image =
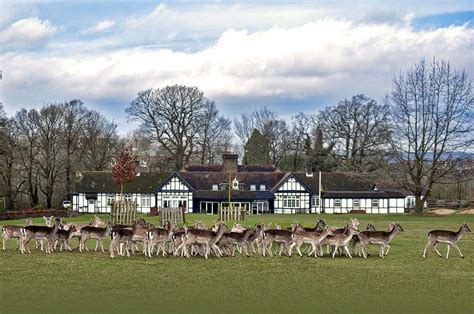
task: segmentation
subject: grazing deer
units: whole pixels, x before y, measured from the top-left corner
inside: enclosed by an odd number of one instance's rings
[[[346,254],[349,258],[353,258],[352,257],[348,249],[348,245],[351,240],[353,236],[359,234],[359,232],[352,224],[348,226],[347,230],[348,228],[347,234],[345,233],[340,234],[336,234],[330,237],[326,237],[328,245],[334,247],[332,255],[333,259],[335,255],[338,250],[339,247],[342,247]],[[327,229],[331,232],[333,230]]]
[[[158,257],[161,248],[163,257],[167,255],[166,250],[166,242],[170,241],[173,230],[173,226],[170,221],[166,221],[163,228],[152,228],[148,229],[147,234],[147,250],[145,255],[151,258],[153,252],[154,246],[158,245],[156,254]]]
[[[303,257],[300,247],[304,244],[311,245],[312,249],[313,250],[308,253],[308,257],[309,256],[314,253],[315,258],[317,258],[317,248],[319,244],[320,246],[321,241],[325,239],[329,235],[333,235],[332,231],[328,229],[321,232],[301,230],[294,231],[291,235],[293,242],[290,246],[290,252],[295,246],[299,255]]]
[[[224,232],[229,230],[227,226],[222,222],[217,222],[214,226],[215,231],[207,230],[192,229],[188,229],[183,237],[182,242],[178,248],[178,250],[184,250],[185,256],[189,258],[190,256],[186,247],[195,244],[205,245],[205,257],[207,260],[210,253],[211,248],[217,252],[217,256],[220,257],[220,249],[216,244],[220,239],[224,233]]]
[[[360,241],[357,245],[360,249],[362,253],[364,258],[367,258],[366,249],[369,244],[374,244],[379,245],[379,255],[382,259],[386,255],[387,255],[390,248],[389,244],[393,239],[398,232],[403,232],[404,230],[399,223],[391,223],[389,230],[391,231],[364,231],[359,234]]]
[[[31,253],[28,246],[29,242],[33,239],[38,240],[46,240],[47,244],[46,251],[47,254],[51,254],[53,247],[53,243],[56,238],[56,233],[59,228],[61,221],[59,218],[55,218],[55,222],[53,227],[41,226],[37,226],[33,225],[27,226],[22,229],[23,240],[23,244],[22,253],[26,252],[25,251],[25,247],[28,248],[28,252]]]
[[[4,252],[6,249],[6,241],[11,238],[13,238],[17,239],[17,250],[21,250],[22,248],[21,247],[23,242],[21,238],[22,238],[22,231],[21,231],[24,227],[16,225],[6,225],[2,227],[3,249]],[[33,224],[32,219],[30,218],[26,220],[26,222],[25,226],[29,226]]]
[[[426,252],[428,248],[433,247],[438,256],[442,257],[442,254],[437,250],[437,246],[439,243],[443,243],[447,244],[447,248],[446,259],[450,258],[449,257],[449,252],[451,246],[455,247],[458,251],[461,257],[464,258],[464,256],[461,251],[457,244],[458,241],[463,237],[465,233],[471,232],[471,230],[467,224],[463,223],[460,228],[457,232],[445,230],[433,230],[428,233],[428,242],[424,249],[423,258],[426,258]]]
[[[87,251],[86,245],[86,241],[90,239],[95,239],[96,241],[96,245],[95,250],[96,252],[100,243],[101,251],[105,253],[103,246],[103,240],[106,238],[110,231],[111,227],[111,222],[107,222],[107,226],[105,228],[90,226],[85,226],[81,228],[81,234],[79,246],[79,251],[82,252],[85,248]],[[74,228],[75,230],[75,226],[73,226],[69,229]]]
[[[72,251],[70,250],[72,250],[69,245],[68,241],[72,233],[76,231],[76,227],[75,226],[71,226],[67,231],[62,229],[58,229],[56,233],[56,237],[54,249],[56,249],[56,244],[60,243],[60,251],[62,252],[64,246],[66,250]]]

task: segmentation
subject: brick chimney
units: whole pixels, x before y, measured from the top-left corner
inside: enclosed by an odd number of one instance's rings
[[[222,154],[223,162],[223,167],[225,172],[237,172],[238,170],[238,154],[234,154],[229,152]]]

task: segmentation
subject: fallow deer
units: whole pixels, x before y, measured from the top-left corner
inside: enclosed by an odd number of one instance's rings
[[[189,258],[190,256],[187,250],[187,246],[195,244],[200,244],[205,246],[205,257],[207,260],[210,253],[212,247],[216,252],[220,252],[219,248],[216,244],[222,236],[224,232],[229,230],[227,226],[222,222],[217,222],[214,226],[214,231],[209,230],[189,229],[183,237],[183,241],[178,248],[178,250],[184,250],[184,254]],[[219,258],[220,256],[218,253],[217,255]]]
[[[85,226],[81,228],[81,234],[79,246],[79,251],[82,252],[85,248],[86,250],[86,242],[90,239],[95,239],[96,241],[96,245],[95,250],[96,252],[100,243],[101,251],[104,252],[103,244],[103,240],[107,237],[110,231],[111,227],[111,222],[107,222],[107,226],[105,228],[99,227],[89,226]],[[75,226],[70,227],[75,229]]]
[[[351,224],[352,225],[348,225],[348,229],[347,234],[345,233],[340,234],[336,234],[330,237],[326,237],[329,246],[333,246],[333,250],[332,257],[333,259],[339,247],[342,247],[346,254],[349,258],[352,258],[348,248],[348,245],[354,235],[359,234],[359,231]],[[333,231],[330,229],[328,229],[328,231]]]
[[[287,251],[287,255],[291,257],[290,245],[292,242],[291,236],[292,232],[288,230],[275,229],[271,229],[263,232],[263,237],[261,242],[262,248],[262,252],[263,256],[266,256],[266,252],[268,252],[270,256],[274,256],[271,249],[274,242],[278,243],[283,246]],[[280,249],[279,255],[281,256],[282,250]]]
[[[58,229],[56,233],[55,247],[54,247],[56,250],[56,244],[60,244],[60,251],[62,252],[64,246],[66,250],[67,250],[71,251],[72,249],[70,247],[68,242],[70,237],[72,233],[76,231],[76,227],[75,226],[71,226],[67,231],[62,229]]]
[[[333,235],[332,231],[328,229],[321,232],[313,231],[300,230],[294,231],[291,235],[293,242],[290,246],[290,252],[295,246],[299,255],[303,257],[300,247],[304,244],[311,245],[312,249],[308,254],[309,257],[313,252],[316,259],[317,255],[317,248],[320,244],[322,240],[323,240],[329,235]]]
[[[47,244],[46,251],[47,254],[51,254],[53,247],[53,243],[56,238],[56,233],[61,223],[60,219],[56,217],[55,222],[53,227],[41,226],[31,225],[26,227],[22,229],[23,243],[22,253],[26,252],[25,251],[25,247],[28,248],[29,253],[31,253],[28,246],[29,242],[33,239],[38,240],[46,240]]]
[[[445,230],[433,230],[428,233],[428,242],[425,247],[423,254],[423,258],[426,258],[426,253],[427,249],[432,247],[438,255],[438,256],[442,257],[442,255],[437,249],[437,245],[440,243],[445,243],[447,246],[446,260],[449,258],[449,252],[451,246],[455,247],[458,251],[461,257],[464,258],[464,256],[461,251],[457,243],[466,233],[471,232],[471,230],[467,224],[463,223],[460,228],[457,232]]]
[[[6,241],[11,238],[17,239],[17,250],[21,250],[22,243],[22,232],[21,230],[25,227],[23,226],[15,225],[6,225],[2,227],[3,251],[7,250],[6,249]],[[25,226],[30,226],[31,225],[33,224],[32,219],[30,218],[25,221],[26,222]]]
[[[146,256],[152,257],[153,250],[156,245],[158,245],[156,254],[158,257],[161,248],[163,257],[167,255],[166,250],[166,242],[170,241],[173,230],[173,226],[170,221],[167,221],[162,228],[152,228],[148,229],[147,234],[147,240],[148,238]]]
[[[387,255],[390,248],[389,244],[393,239],[398,232],[403,232],[404,230],[399,223],[393,223],[389,230],[391,231],[364,231],[359,234],[360,241],[357,245],[360,249],[362,253],[364,258],[367,258],[366,249],[369,244],[374,244],[379,246],[379,255],[382,259],[386,255]]]

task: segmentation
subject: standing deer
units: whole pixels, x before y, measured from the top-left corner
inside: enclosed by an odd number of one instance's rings
[[[13,238],[17,239],[17,250],[21,250],[23,241],[22,240],[22,231],[21,231],[24,227],[16,225],[6,225],[2,227],[3,249],[4,252],[6,249],[6,241],[11,238]],[[26,220],[26,222],[25,226],[29,226],[33,224],[32,219],[30,218]]]
[[[217,256],[220,257],[221,253],[219,248],[216,244],[220,239],[224,233],[229,230],[227,226],[222,222],[217,222],[214,226],[214,231],[209,230],[191,229],[187,230],[183,238],[182,242],[178,248],[178,251],[183,250],[186,257],[190,257],[187,247],[196,244],[205,245],[205,257],[207,260],[210,253],[211,248],[217,252]]]
[[[158,257],[161,248],[163,257],[167,255],[166,250],[166,243],[171,240],[171,236],[173,231],[173,226],[170,221],[166,221],[163,228],[152,228],[148,229],[147,234],[147,249],[145,255],[151,258],[155,246],[158,245],[156,254]]]
[[[451,246],[455,247],[458,251],[461,257],[464,258],[464,256],[461,251],[457,244],[458,241],[463,237],[465,233],[471,232],[471,230],[467,224],[463,223],[460,228],[457,232],[445,230],[433,230],[428,233],[428,242],[425,247],[423,254],[423,258],[426,258],[426,252],[428,248],[433,247],[438,256],[442,257],[442,254],[437,250],[437,246],[439,243],[443,243],[447,244],[447,248],[446,259],[450,258],[449,257],[449,252]]]
[[[54,249],[56,249],[56,244],[60,243],[60,250],[62,253],[63,247],[64,245],[65,249],[70,251],[72,250],[69,245],[68,241],[71,235],[71,233],[76,231],[76,230],[75,226],[71,226],[67,231],[62,229],[58,229],[56,233],[56,237]]]
[[[60,219],[56,217],[55,222],[53,227],[29,225],[22,229],[23,240],[23,244],[22,253],[26,252],[25,251],[25,247],[28,248],[28,252],[31,253],[28,246],[29,242],[33,239],[38,240],[46,240],[47,244],[46,251],[47,254],[51,254],[53,247],[53,243],[56,239],[56,233],[61,223]]]
[[[328,229],[321,232],[313,231],[300,230],[294,231],[291,235],[293,242],[290,246],[290,252],[295,246],[299,255],[303,257],[300,247],[304,244],[311,245],[312,249],[313,250],[308,253],[308,257],[309,256],[314,253],[315,258],[317,258],[317,248],[319,244],[320,246],[321,241],[325,239],[329,235],[333,235],[332,231]]]
[[[103,244],[103,240],[106,238],[110,231],[111,227],[111,222],[107,222],[107,226],[105,228],[90,226],[85,226],[81,228],[81,234],[79,246],[79,251],[81,252],[85,249],[88,251],[86,247],[86,241],[90,239],[95,239],[96,241],[96,245],[95,250],[96,252],[100,243],[101,251],[104,252]],[[69,229],[74,228],[75,230],[75,226],[73,226]]]
[[[348,245],[351,240],[353,236],[359,234],[359,231],[352,225],[348,225],[348,229],[347,234],[345,233],[340,234],[336,234],[329,238],[326,238],[329,246],[333,246],[334,247],[332,255],[333,259],[335,255],[338,250],[339,247],[342,247],[346,254],[349,258],[352,258],[348,248]],[[330,228],[329,231],[333,231]]]

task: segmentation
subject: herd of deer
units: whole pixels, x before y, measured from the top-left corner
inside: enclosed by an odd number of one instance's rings
[[[234,256],[236,250],[249,256],[253,254],[273,255],[273,245],[277,248],[278,255],[285,254],[291,256],[294,248],[299,255],[303,256],[302,250],[308,251],[308,256],[324,256],[323,247],[327,246],[327,252],[333,259],[337,253],[352,258],[349,246],[352,242],[353,254],[367,258],[367,247],[371,244],[379,246],[379,257],[383,258],[390,250],[390,243],[398,232],[404,231],[400,223],[389,223],[388,231],[377,231],[372,224],[368,224],[365,231],[359,231],[359,221],[355,218],[351,218],[349,223],[342,228],[328,226],[324,220],[318,218],[315,227],[309,228],[296,223],[284,230],[278,225],[271,229],[271,224],[263,224],[252,227],[246,227],[237,223],[231,228],[221,221],[215,222],[211,228],[197,220],[192,227],[179,227],[173,222],[165,221],[159,229],[142,219],[137,220],[133,225],[113,225],[109,222],[105,223],[96,216],[88,224],[72,223],[65,223],[62,218],[44,217],[46,226],[33,225],[29,218],[25,226],[8,225],[2,227],[3,249],[6,250],[6,240],[12,238],[17,239],[17,250],[30,252],[29,244],[32,239],[36,242],[36,248],[44,250],[42,241],[46,241],[46,253],[51,254],[59,244],[61,252],[64,249],[71,251],[69,240],[76,236],[79,240],[79,252],[88,251],[86,242],[91,239],[96,240],[95,252],[99,247],[104,253],[103,240],[110,236],[111,240],[109,250],[112,259],[117,251],[120,256],[134,254],[138,244],[142,244],[142,254],[151,258],[153,254],[164,256],[170,254],[187,258],[198,255],[208,258],[211,254],[218,257],[227,256]],[[438,255],[442,256],[436,247],[440,243],[447,244],[446,260],[448,258],[451,245],[457,249],[461,257],[464,257],[457,243],[464,234],[472,230],[464,223],[457,232],[442,230],[434,230],[428,233],[428,242],[422,255],[425,259],[427,248],[433,248]]]

